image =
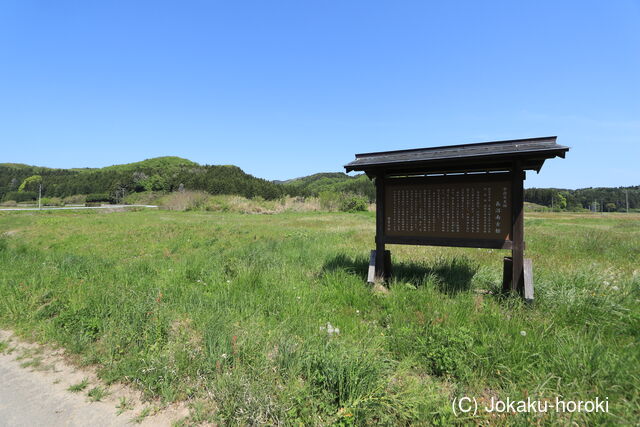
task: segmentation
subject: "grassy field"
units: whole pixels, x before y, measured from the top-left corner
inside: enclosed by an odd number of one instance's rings
[[[537,302],[530,308],[517,299],[498,297],[503,251],[471,249],[391,246],[395,277],[387,294],[373,292],[364,282],[369,251],[373,246],[375,216],[371,213],[285,213],[274,215],[246,215],[229,213],[152,211],[113,213],[56,211],[0,213],[0,325],[28,338],[62,345],[82,363],[99,365],[102,379],[129,383],[166,402],[189,400],[193,413],[183,424],[206,421],[224,424],[480,424],[638,424],[640,410],[640,215],[611,215],[530,213],[526,219],[527,256],[533,258]],[[482,407],[493,398],[588,400],[609,398],[609,413],[488,414],[457,416],[452,412],[452,398],[474,396]]]

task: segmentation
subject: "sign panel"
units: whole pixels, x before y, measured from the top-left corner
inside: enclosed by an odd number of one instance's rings
[[[388,179],[385,183],[385,236],[463,239],[502,241],[510,241],[511,221],[511,177],[486,175],[463,175],[457,176]]]

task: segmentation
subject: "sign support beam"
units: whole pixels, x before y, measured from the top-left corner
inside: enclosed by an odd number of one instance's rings
[[[523,184],[525,178],[521,160],[515,160],[513,164],[512,181],[512,240],[513,244],[512,249],[512,277],[510,290],[522,293],[524,289],[524,220],[523,197],[524,193]]]
[[[383,172],[378,172],[375,177],[376,193],[376,231],[375,276],[376,280],[384,281],[388,277],[389,273],[385,267],[385,229],[384,225],[385,215],[385,204],[380,201],[385,201],[385,180]]]

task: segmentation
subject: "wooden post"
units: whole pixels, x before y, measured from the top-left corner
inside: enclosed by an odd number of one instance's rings
[[[511,289],[512,277],[512,257],[503,257],[503,279],[502,290],[503,294],[509,293]]]
[[[376,275],[376,267],[377,251],[373,249],[370,254],[370,258],[367,277],[367,281],[369,284],[373,284],[377,281],[380,281],[380,277]],[[391,274],[391,264],[390,251],[385,249],[384,254],[384,278],[385,280],[389,278]]]
[[[386,279],[388,272],[385,271],[385,253],[384,230],[384,223],[385,219],[384,210],[385,201],[384,180],[384,173],[379,171],[375,178],[376,190],[376,248],[375,275],[377,280],[382,280]]]
[[[512,239],[513,243],[512,250],[512,270],[511,291],[523,292],[524,288],[523,268],[524,258],[524,226],[523,189],[524,173],[522,169],[522,164],[520,160],[515,160],[513,166],[511,195],[512,203]]]
[[[531,303],[533,302],[534,298],[533,278],[532,261],[530,258],[524,258],[524,283],[523,296],[526,302]]]
[[[384,255],[384,266],[385,280],[388,280],[392,275],[391,257],[390,252],[389,250],[385,250]]]
[[[369,263],[367,278],[367,283],[372,284],[374,284],[376,280],[376,273],[375,269],[376,265],[376,250],[372,250],[370,254],[370,258]]]

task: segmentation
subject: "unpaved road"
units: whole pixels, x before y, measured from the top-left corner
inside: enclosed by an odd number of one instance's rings
[[[144,401],[141,394],[125,385],[114,384],[108,387],[99,380],[94,369],[74,366],[65,355],[64,351],[20,340],[10,331],[0,329],[0,427],[11,426],[29,427],[88,426],[92,427],[137,425],[146,426],[168,426],[188,415],[188,409],[183,405],[163,406],[155,402]],[[95,387],[101,387],[109,392],[101,401],[91,402],[88,396],[88,391]],[[84,380],[88,383],[84,390],[74,393],[68,390],[70,386],[76,385]],[[118,407],[124,398],[127,404],[125,410],[118,416]],[[135,417],[139,417],[140,424],[133,424]]]
[[[116,416],[113,406],[100,402],[88,403],[85,394],[75,394],[59,388],[50,382],[46,382],[42,376],[21,367],[19,362],[9,355],[0,355],[0,426],[126,426],[129,419]]]

